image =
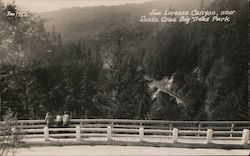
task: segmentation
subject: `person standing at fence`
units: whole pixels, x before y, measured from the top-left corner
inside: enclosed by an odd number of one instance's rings
[[[63,117],[63,126],[65,127],[69,127],[70,117],[71,116],[69,116],[67,111],[65,111]]]
[[[53,123],[53,116],[49,113],[51,112],[47,112],[45,117],[45,121],[46,121],[48,127],[52,127]]]
[[[62,113],[59,113],[56,117],[57,127],[62,127],[63,123],[63,118]]]

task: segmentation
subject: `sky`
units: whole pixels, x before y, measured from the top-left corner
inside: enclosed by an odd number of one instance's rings
[[[133,3],[141,3],[146,2],[153,1],[155,0],[15,0],[15,4],[16,4],[18,10],[22,11],[37,12],[47,12],[56,10],[64,8],[77,7],[81,7],[98,6],[103,5],[107,6],[114,5],[119,5]],[[14,1],[12,0],[1,0],[3,1],[5,5],[9,3],[11,4]]]

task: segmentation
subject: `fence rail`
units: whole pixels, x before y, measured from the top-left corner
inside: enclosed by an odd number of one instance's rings
[[[133,120],[111,119],[72,119],[69,128],[54,127],[48,128],[44,120],[19,120],[16,128],[19,128],[25,136],[25,138],[34,139],[40,141],[60,140],[81,141],[97,141],[95,140],[104,141],[122,141],[145,142],[159,142],[174,143],[178,142],[193,143],[199,143],[206,144],[213,143],[230,144],[228,143],[237,144],[249,144],[250,132],[249,134],[250,125],[250,121],[172,121],[150,120]],[[2,121],[0,124],[4,124]]]

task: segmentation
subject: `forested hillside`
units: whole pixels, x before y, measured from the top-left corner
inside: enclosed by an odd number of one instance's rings
[[[1,84],[0,89],[1,115],[9,108],[17,112],[20,118],[43,118],[45,112],[49,111],[55,114],[61,111],[68,110],[72,117],[91,118],[119,118],[142,119],[189,120],[249,120],[247,69],[248,56],[248,13],[247,0],[217,0],[212,3],[204,3],[200,1],[195,5],[189,5],[178,3],[171,5],[167,2],[158,1],[141,4],[132,4],[118,6],[62,9],[58,11],[40,14],[41,18],[33,16],[24,19],[16,18],[9,18],[1,14],[0,19],[0,48],[0,54]],[[205,8],[215,10],[236,10],[236,14],[232,18],[230,23],[200,22],[188,24],[178,23],[139,23],[139,17],[150,12],[152,8],[177,10],[182,9],[200,9]],[[152,81],[166,81],[171,79],[169,90],[182,98],[184,102],[179,103],[169,94],[160,91],[155,97],[157,88],[149,87]],[[7,7],[0,6],[2,12],[16,8],[12,6]]]

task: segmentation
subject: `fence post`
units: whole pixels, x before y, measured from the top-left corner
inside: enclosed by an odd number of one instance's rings
[[[169,124],[169,130],[172,130],[173,126],[173,124]],[[171,134],[168,135],[171,136]]]
[[[13,127],[12,129],[11,127],[12,136],[13,138],[11,139],[15,139],[14,140],[16,139],[15,136],[15,135],[17,131],[15,127]]]
[[[198,133],[199,131],[200,133],[201,123],[199,123],[198,128]],[[196,135],[199,136],[200,136],[200,134]]]
[[[143,142],[144,138],[143,140],[144,136],[144,129],[145,128],[141,127],[139,129],[139,142]]]
[[[81,127],[80,126],[76,126],[76,141],[81,141]]]
[[[175,128],[173,130],[172,138],[172,142],[175,143],[177,142],[178,138],[178,130],[179,129]]]
[[[212,142],[213,130],[211,129],[207,129],[206,142],[208,144]]]
[[[44,129],[44,139],[45,141],[49,141],[49,130],[47,126],[45,127],[44,127],[43,131]]]
[[[231,133],[232,131],[233,133],[234,125],[235,124],[231,124]],[[232,133],[230,134],[230,138],[233,137]]]
[[[23,123],[22,121],[20,125],[21,129],[23,129]]]
[[[107,127],[107,141],[111,141],[112,134],[112,130],[110,125],[108,126]]]
[[[248,144],[249,137],[250,133],[249,129],[244,129],[242,135],[241,145],[242,144]]]

